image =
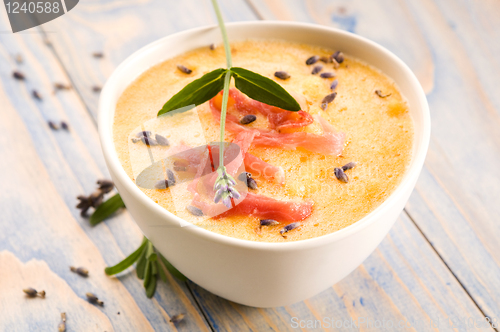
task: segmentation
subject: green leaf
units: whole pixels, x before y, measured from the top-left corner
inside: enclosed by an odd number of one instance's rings
[[[188,279],[180,272],[169,262],[160,254],[159,256],[161,260],[161,261],[167,270],[174,276],[178,279],[182,281],[186,281]]]
[[[158,113],[158,116],[177,109],[188,106],[193,104],[197,106],[209,100],[215,96],[223,89],[224,79],[224,75],[228,69],[219,68],[202,76],[202,77],[190,83],[167,101]]]
[[[152,273],[151,261],[150,263],[149,259],[146,264],[144,280],[143,284],[146,289],[148,288],[151,279]]]
[[[164,269],[165,269],[162,264],[158,261],[157,260],[158,268],[158,272],[160,277],[163,282],[167,282],[167,276]]]
[[[108,275],[113,275],[119,273],[123,271],[129,267],[136,261],[138,260],[143,250],[148,242],[145,237],[140,247],[127,257],[123,260],[114,266],[105,268],[105,273]]]
[[[300,106],[296,100],[280,85],[274,81],[266,77],[243,68],[233,67],[231,71],[235,80],[235,87],[238,89],[249,97],[255,100],[290,111],[300,111]]]
[[[138,261],[137,260],[136,271],[137,275],[140,280],[144,279],[145,270],[147,259],[146,260],[146,255],[147,247],[144,247],[144,248]]]
[[[148,298],[152,298],[155,292],[157,283],[157,279],[156,275],[152,275],[151,278],[151,280],[148,286],[147,288],[146,286],[146,294]]]
[[[119,194],[116,194],[110,198],[97,207],[97,208],[94,212],[90,217],[89,221],[90,221],[91,225],[95,226],[96,225],[110,216],[114,213],[119,209],[125,207],[125,205]]]

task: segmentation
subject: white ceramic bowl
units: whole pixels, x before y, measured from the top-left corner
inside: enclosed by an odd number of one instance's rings
[[[323,26],[292,22],[257,21],[227,24],[229,40],[260,39],[277,39],[310,44],[341,50],[378,68],[395,81],[408,101],[415,126],[415,139],[412,163],[402,182],[389,198],[363,219],[339,231],[316,238],[287,243],[264,243],[242,240],[217,234],[198,227],[179,227],[180,219],[151,200],[130,180],[119,162],[112,138],[112,126],[116,103],[125,88],[137,77],[152,66],[187,51],[214,43],[221,43],[220,30],[215,26],[198,28],[170,35],[146,46],[128,57],[112,74],[102,91],[99,106],[99,132],[105,159],[113,180],[129,211],[145,235],[168,260],[190,279],[210,292],[237,303],[258,307],[271,307],[287,305],[306,299],[326,289],[342,279],[363,262],[383,239],[404,207],[422,168],[430,137],[430,117],[425,94],[413,73],[399,58],[381,46],[362,37],[343,31]]]

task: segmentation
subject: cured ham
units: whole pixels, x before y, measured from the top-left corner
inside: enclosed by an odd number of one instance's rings
[[[313,206],[313,203],[308,201],[303,202],[289,201],[282,201],[261,195],[250,193],[248,193],[245,198],[238,205],[218,216],[219,217],[231,216],[235,215],[252,216],[262,219],[273,219],[279,221],[293,222],[303,220],[311,214]]]
[[[345,140],[345,134],[335,131],[333,127],[325,120],[319,116],[316,117],[322,127],[323,131],[322,135],[304,132],[282,133],[272,129],[274,125],[270,123],[271,129],[261,129],[249,128],[239,124],[238,119],[234,114],[228,113],[226,117],[226,126],[227,130],[235,134],[247,131],[257,131],[261,134],[254,137],[253,143],[257,146],[274,147],[290,150],[294,150],[298,147],[303,148],[309,151],[326,155],[341,155]],[[229,110],[234,111],[235,108],[242,112],[250,112],[257,109],[255,105],[251,107],[255,102],[248,98],[237,95],[242,93],[233,90],[228,101]],[[210,102],[211,110],[215,120],[219,122],[220,114],[220,97],[216,96]],[[244,104],[241,98],[246,98],[249,104]],[[286,120],[287,126],[292,126],[290,123],[291,119]],[[289,114],[294,112],[285,111]]]

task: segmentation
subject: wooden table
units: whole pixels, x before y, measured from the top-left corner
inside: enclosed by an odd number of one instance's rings
[[[345,1],[223,0],[220,4],[227,21],[271,19],[313,22],[352,31],[382,44],[403,59],[415,72],[427,93],[432,117],[432,135],[428,157],[417,185],[404,211],[386,239],[363,264],[343,280],[317,296],[291,306],[271,309],[257,309],[231,303],[208,292],[191,282],[179,282],[170,275],[167,283],[160,282],[154,299],[147,299],[141,282],[132,271],[117,278],[106,277],[102,269],[121,260],[139,245],[142,234],[126,211],[94,228],[78,214],[76,196],[93,192],[96,179],[109,177],[100,149],[95,122],[99,94],[91,87],[101,86],[119,63],[137,49],[163,36],[182,30],[216,22],[208,0],[150,1],[85,0],[63,17],[25,32],[11,34],[4,11],[0,9],[0,331],[56,331],[61,312],[66,311],[68,331],[233,330],[292,330],[294,326],[328,318],[367,322],[359,326],[345,324],[342,330],[397,330],[389,325],[407,321],[408,331],[496,330],[500,319],[500,180],[500,1],[413,0]],[[47,291],[46,299],[26,299],[21,290],[29,286]],[[96,293],[106,304],[103,308],[89,304],[84,298],[87,291]],[[86,266],[91,276],[85,279],[69,271],[69,265]],[[71,130],[50,130],[48,120],[68,122]],[[52,93],[55,81],[72,85],[74,89]],[[168,320],[178,313],[186,313],[185,321],[175,326]],[[12,79],[14,69],[26,74],[26,81]],[[32,90],[37,90],[44,100],[40,101],[32,97]],[[15,63],[15,54],[22,54],[23,64]],[[91,56],[96,50],[105,54],[101,59]],[[495,324],[485,324],[485,317],[490,317]]]

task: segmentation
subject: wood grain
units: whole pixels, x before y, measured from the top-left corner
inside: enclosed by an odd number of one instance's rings
[[[455,330],[492,330],[484,321],[484,314],[498,319],[500,308],[498,217],[500,210],[498,172],[500,168],[499,95],[494,87],[500,86],[500,43],[499,2],[384,0],[375,2],[349,1],[250,0],[220,1],[223,13],[228,21],[263,18],[306,21],[339,27],[365,36],[385,46],[402,58],[415,72],[427,93],[432,110],[433,134],[429,155],[423,173],[406,209],[414,223],[404,213],[379,248],[357,270],[330,289],[306,301],[285,308],[259,309],[246,307],[223,300],[190,282],[180,283],[170,276],[167,283],[161,283],[153,300],[146,299],[142,285],[133,272],[124,273],[117,279],[104,276],[103,268],[120,260],[140,243],[141,233],[126,211],[94,228],[78,215],[75,196],[93,192],[97,178],[107,177],[94,122],[98,96],[91,88],[102,84],[120,62],[137,49],[167,34],[197,26],[216,23],[209,1],[162,2],[158,0],[144,1],[89,0],[81,3],[66,15],[26,34],[0,34],[0,91],[1,109],[0,208],[3,212],[0,235],[0,330],[55,330],[62,310],[68,311],[68,329],[86,328],[89,323],[116,330],[259,330],[291,331],[293,317],[306,321],[322,320],[326,317],[345,320],[361,318],[413,322],[415,331],[452,331],[449,320],[457,322],[470,318],[479,322],[482,326],[458,326]],[[20,289],[29,286],[46,289],[49,298],[25,300]],[[84,299],[86,291],[93,291],[106,302],[104,309],[90,306]],[[91,277],[84,279],[70,272],[69,265],[83,265],[91,270]],[[69,122],[71,131],[51,131],[46,124],[48,120]],[[52,93],[53,82],[71,83],[76,90]],[[180,312],[187,314],[185,321],[177,327],[167,321]],[[28,75],[25,82],[12,80],[11,73],[16,68]],[[6,16],[1,12],[0,30],[8,30]],[[13,59],[18,52],[24,56],[24,64],[18,66]],[[31,97],[34,88],[45,98],[40,102]],[[375,326],[365,325],[351,330],[375,331]],[[105,54],[102,60],[91,56],[96,50]],[[45,36],[52,46],[42,43]],[[3,275],[10,268],[17,272]]]
[[[335,1],[288,1],[288,14],[284,18],[278,8],[283,4],[278,0],[250,0],[254,8],[266,19],[293,19],[330,25],[353,31],[382,44],[402,58],[415,72],[428,94],[432,120],[432,135],[429,153],[423,172],[406,210],[466,290],[486,315],[498,318],[500,311],[500,295],[498,291],[500,251],[498,216],[500,212],[500,190],[498,172],[500,168],[500,96],[494,87],[500,86],[500,68],[497,54],[500,49],[500,22],[497,18],[500,11],[500,3],[492,1],[479,2],[469,1],[383,1],[370,3]],[[351,15],[355,24],[351,25],[337,19],[338,14],[344,17]]]
[[[57,80],[68,82],[68,78],[50,50],[44,43],[40,33],[14,35],[0,34],[0,99],[2,103],[2,114],[0,142],[2,153],[0,160],[0,179],[2,186],[0,193],[0,207],[3,212],[0,227],[0,250],[10,251],[22,262],[34,259],[45,261],[52,272],[63,278],[81,300],[89,290],[96,293],[106,304],[102,311],[108,318],[114,329],[128,331],[162,329],[176,329],[164,318],[182,312],[186,313],[189,320],[181,329],[192,330],[204,330],[208,329],[185,284],[171,278],[168,283],[160,286],[155,302],[147,299],[141,281],[132,273],[126,273],[118,278],[106,277],[103,268],[122,259],[138,246],[143,235],[128,214],[124,213],[96,227],[91,227],[75,207],[77,195],[88,194],[94,190],[96,180],[107,176],[98,141],[95,124],[74,91],[63,91],[52,95],[52,81]],[[70,265],[84,266],[90,270],[90,278],[84,279],[69,271]],[[70,132],[62,130],[52,131],[47,124],[48,120],[69,122]],[[11,76],[14,69],[24,71],[27,81],[16,81]],[[25,62],[21,65],[15,64],[12,55],[21,53]],[[44,98],[41,102],[31,97],[32,89],[37,89]],[[0,314],[0,323],[10,313],[3,310]],[[72,315],[86,315],[84,311]]]

